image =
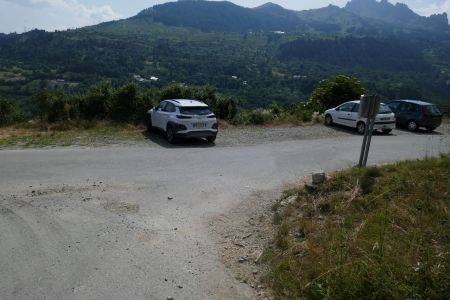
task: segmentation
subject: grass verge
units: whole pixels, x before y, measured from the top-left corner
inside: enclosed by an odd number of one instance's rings
[[[145,139],[143,133],[145,129],[144,127],[125,124],[120,124],[105,122],[81,122],[71,123],[66,122],[58,124],[58,123],[50,125],[46,124],[22,124],[14,126],[0,128],[0,147],[34,147],[57,146],[86,145],[99,145],[115,143],[123,141],[136,141]]]
[[[314,193],[308,193],[302,188],[295,190],[297,200],[283,209],[276,207],[278,229],[273,242],[264,253],[263,260],[271,268],[264,280],[270,285],[278,299],[429,299],[447,299],[450,284],[450,156],[443,156],[439,158],[406,162],[375,168],[350,170],[336,173]],[[290,189],[289,194],[295,193]]]

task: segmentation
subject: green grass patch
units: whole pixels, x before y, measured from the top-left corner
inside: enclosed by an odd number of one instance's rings
[[[447,299],[450,288],[450,156],[443,156],[439,158],[405,162],[376,168],[360,169],[356,168],[334,174],[316,193],[310,194],[302,189],[298,189],[298,200],[279,212],[279,224],[272,244],[266,251],[263,257],[270,268],[264,279],[272,288],[277,299]]]

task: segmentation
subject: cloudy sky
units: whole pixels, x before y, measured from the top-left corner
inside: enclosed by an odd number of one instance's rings
[[[147,0],[0,0],[0,32],[6,33],[27,31],[36,28],[48,30],[60,30],[70,28],[75,28],[95,24],[106,21],[129,17],[134,15],[143,9],[161,3],[169,1]],[[402,2],[407,4],[419,14],[424,15],[446,12],[450,15],[450,0],[403,0]],[[331,3],[343,7],[348,0],[271,0],[271,2],[278,3],[286,8],[298,10],[323,7]],[[233,2],[240,5],[248,7],[254,7],[263,4],[270,0],[230,0]],[[389,0],[394,3],[397,1]]]

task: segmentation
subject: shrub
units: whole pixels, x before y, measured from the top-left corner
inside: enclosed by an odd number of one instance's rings
[[[321,105],[323,109],[319,111],[323,113],[323,110],[330,108],[335,107],[343,102],[351,100],[359,99],[361,95],[367,91],[356,78],[346,76],[342,75],[335,76],[335,78],[321,81],[312,93],[310,99],[311,105]]]
[[[92,86],[86,94],[78,96],[78,100],[80,113],[81,117],[89,120],[96,119],[104,119],[110,117],[111,113],[114,90],[110,81],[103,81]]]
[[[214,111],[216,115],[217,116],[222,119],[228,120],[232,120],[236,115],[237,114],[238,102],[236,99],[230,97],[224,96],[218,96],[216,99],[215,103],[211,103],[210,105]]]
[[[2,98],[0,98],[0,126],[4,126],[11,125],[22,120],[23,120],[23,114],[20,110],[16,103],[7,100]]]
[[[139,100],[138,99],[138,93],[137,88],[135,84],[129,84],[120,88],[114,93],[111,110],[111,115],[112,119],[116,121],[127,122],[131,122],[136,121],[137,109]]]

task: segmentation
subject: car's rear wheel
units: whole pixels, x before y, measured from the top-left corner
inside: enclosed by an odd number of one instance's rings
[[[431,132],[432,131],[433,131],[437,128],[435,127],[426,127],[426,130]]]
[[[212,136],[210,137],[206,137],[206,141],[209,143],[214,143],[216,139],[216,136]]]
[[[147,118],[147,131],[150,132],[153,130],[152,119],[151,120],[151,115],[148,115]]]
[[[407,124],[407,126],[408,130],[412,132],[417,131],[418,127],[418,126],[417,122],[413,121],[409,121]]]
[[[384,129],[381,131],[385,134],[388,134],[392,132],[392,129]]]
[[[166,131],[167,141],[171,144],[177,143],[176,142],[176,134],[174,128],[172,126],[168,126],[167,130]]]
[[[366,126],[364,122],[358,122],[357,127],[357,132],[360,134],[364,134],[365,132],[365,126]]]
[[[331,115],[327,114],[325,117],[325,125],[328,126],[332,125],[333,124],[333,120]]]

